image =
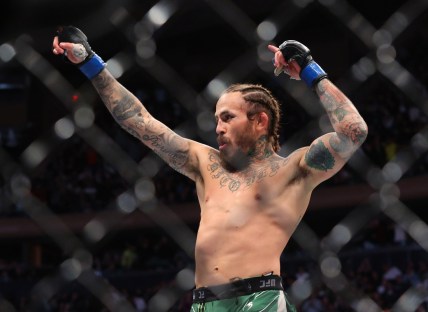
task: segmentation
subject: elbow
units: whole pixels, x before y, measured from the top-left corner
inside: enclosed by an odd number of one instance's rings
[[[353,133],[354,133],[353,137],[353,141],[356,146],[361,146],[367,138],[368,134],[368,127],[364,120],[363,120],[355,125]]]

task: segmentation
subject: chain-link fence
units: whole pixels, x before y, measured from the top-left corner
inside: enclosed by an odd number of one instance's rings
[[[72,305],[76,311],[137,311],[135,288],[147,289],[146,296],[137,295],[147,302],[149,311],[185,311],[189,292],[193,285],[192,259],[199,212],[192,184],[168,168],[156,157],[117,126],[105,110],[92,87],[76,69],[51,53],[52,37],[58,24],[72,24],[84,30],[92,46],[108,63],[109,70],[146,105],[149,111],[182,135],[215,146],[212,108],[220,92],[232,82],[256,82],[269,87],[284,105],[281,154],[285,156],[296,148],[307,145],[314,137],[328,130],[328,123],[316,97],[301,84],[274,75],[268,43],[278,44],[287,39],[299,40],[309,46],[315,59],[327,70],[331,79],[350,97],[369,125],[369,137],[364,145],[341,172],[321,186],[314,194],[308,213],[296,231],[282,261],[287,291],[302,311],[382,311],[386,306],[393,311],[426,311],[428,294],[428,230],[425,210],[428,186],[428,116],[426,38],[428,1],[418,0],[380,2],[327,0],[253,1],[212,0],[114,1],[22,2],[5,5],[0,50],[1,169],[2,179],[0,235],[3,244],[0,311],[64,311]],[[143,246],[151,235],[165,243],[164,249],[175,249],[173,266],[168,252],[143,269],[127,270],[124,266],[107,268],[100,265],[98,253],[109,248],[124,248],[133,261],[135,245]],[[395,260],[403,264],[414,263],[417,281],[377,285],[370,288],[371,277],[360,278],[356,268],[369,260],[370,274],[387,265],[395,265]],[[397,235],[390,245],[374,234],[387,227]],[[19,273],[22,258],[29,267],[25,276]],[[83,298],[93,297],[98,304],[92,305]],[[134,241],[144,232],[144,243]],[[389,291],[395,294],[386,302],[385,295]],[[380,278],[381,283],[392,281]]]

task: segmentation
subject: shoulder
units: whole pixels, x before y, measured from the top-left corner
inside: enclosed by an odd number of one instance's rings
[[[218,150],[205,144],[194,141],[192,141],[191,146],[192,153],[197,160],[198,168],[198,172],[203,175],[206,170],[211,166],[216,163],[220,168],[221,164],[219,153]]]
[[[210,153],[215,153],[215,149],[209,146],[199,142],[186,138],[185,141],[187,145],[186,151],[182,151],[184,155],[182,156],[186,158],[185,165],[179,168],[173,168],[181,173],[187,176],[191,179],[195,181],[203,172],[208,158]]]
[[[215,158],[219,159],[219,151],[216,149],[212,147],[205,144],[194,141],[194,150],[196,154],[197,154],[200,161],[206,161],[210,159],[211,158]]]

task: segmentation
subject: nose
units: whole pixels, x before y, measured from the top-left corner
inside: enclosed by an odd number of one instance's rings
[[[220,119],[217,122],[216,129],[216,133],[217,135],[222,134],[226,133],[225,132],[225,130],[224,125]]]

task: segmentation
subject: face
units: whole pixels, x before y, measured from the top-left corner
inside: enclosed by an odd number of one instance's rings
[[[244,100],[240,92],[231,92],[222,95],[217,102],[215,116],[217,124],[216,130],[217,136],[217,140],[219,145],[220,157],[226,162],[236,167],[242,165],[241,161],[248,161],[248,155],[255,147],[257,139],[257,135],[255,127],[255,121],[249,120],[247,117],[248,104]]]

